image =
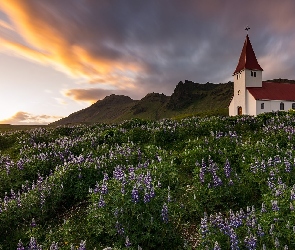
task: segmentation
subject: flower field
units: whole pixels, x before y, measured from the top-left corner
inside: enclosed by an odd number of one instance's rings
[[[295,249],[295,150],[295,113],[289,111],[263,114],[258,116],[187,118],[178,121],[168,119],[155,122],[135,119],[112,125],[102,124],[39,128],[26,131],[3,132],[0,136],[0,249],[81,249],[165,249]]]

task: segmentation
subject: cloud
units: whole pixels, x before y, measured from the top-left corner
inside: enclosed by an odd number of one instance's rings
[[[3,28],[9,30],[14,30],[14,29],[11,25],[6,22],[2,20],[0,20],[0,28]]]
[[[0,124],[4,124],[23,125],[29,125],[31,124],[36,125],[43,124],[47,124],[62,118],[63,117],[58,116],[40,115],[35,115],[25,112],[21,111],[19,112],[18,112],[11,117],[7,119],[0,121]]]
[[[44,64],[51,65],[55,68],[75,78],[83,78],[92,85],[109,86],[117,91],[135,93],[162,92],[170,95],[178,81],[187,79],[199,82],[224,82],[230,80],[237,63],[246,33],[243,28],[247,25],[251,26],[250,37],[258,58],[274,58],[275,53],[282,55],[287,44],[289,49],[287,58],[283,60],[285,64],[292,64],[295,53],[288,44],[295,39],[295,17],[292,11],[295,7],[295,2],[291,0],[285,0],[283,4],[277,1],[264,0],[258,1],[252,0],[246,1],[184,0],[186,1],[166,0],[161,1],[153,0],[148,1],[128,0],[113,1],[105,0],[96,1],[88,0],[55,0],[47,1],[31,0],[27,1],[19,0],[1,1],[2,10],[10,17],[16,30],[23,38],[23,42],[2,39],[2,46],[20,55]],[[85,98],[91,101],[96,97],[101,98],[102,90],[91,91],[96,95],[87,96],[86,92],[72,90],[67,94],[76,100]],[[274,52],[273,47],[268,44],[282,43],[278,51]],[[267,78],[274,73],[265,71],[263,75]],[[288,70],[288,77],[294,78],[294,73]],[[271,64],[275,67],[273,60]]]
[[[109,90],[97,88],[93,88],[89,89],[69,89],[64,91],[63,94],[68,97],[76,101],[83,101],[92,104],[102,99],[106,96],[113,94],[117,94],[130,96],[132,94],[127,91],[115,90]]]

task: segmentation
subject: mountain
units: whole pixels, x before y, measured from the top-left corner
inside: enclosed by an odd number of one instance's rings
[[[214,84],[209,82],[205,84],[195,83],[191,81],[185,80],[185,82],[180,81],[171,96],[167,96],[163,94],[155,93],[150,93],[140,100],[134,100],[127,96],[121,95],[111,95],[106,97],[102,100],[100,100],[93,104],[89,107],[76,112],[51,124],[52,125],[60,125],[80,123],[92,123],[99,122],[108,123],[119,122],[133,118],[139,118],[143,119],[156,120],[164,118],[182,117],[199,114],[206,112],[227,114],[227,109],[233,93],[233,82]]]

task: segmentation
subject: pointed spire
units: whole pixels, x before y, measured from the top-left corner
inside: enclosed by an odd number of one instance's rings
[[[235,71],[234,71],[233,75],[239,72],[244,69],[254,70],[258,70],[263,71],[257,60],[251,43],[249,38],[248,33],[242,50],[238,64]]]

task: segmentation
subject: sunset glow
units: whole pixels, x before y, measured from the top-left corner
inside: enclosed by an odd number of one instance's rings
[[[0,123],[9,122],[16,124],[47,123],[65,116],[86,107],[112,93],[127,95],[134,99],[140,99],[150,92],[157,92],[170,95],[179,81],[186,79],[201,83],[210,82],[218,83],[229,81],[239,56],[246,33],[244,29],[248,24],[251,28],[249,33],[260,63],[265,70],[264,79],[281,78],[294,79],[294,21],[293,11],[295,7],[294,1],[287,0],[282,4],[276,1],[263,0],[258,2],[253,0],[245,2],[225,0],[221,2],[209,0],[179,2],[173,0],[168,2],[150,1],[90,1],[11,0],[0,2]]]

